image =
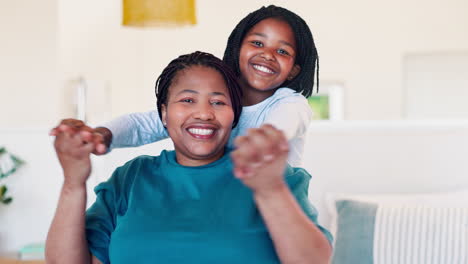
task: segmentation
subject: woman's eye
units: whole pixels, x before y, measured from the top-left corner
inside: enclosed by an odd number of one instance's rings
[[[193,101],[193,100],[189,98],[185,98],[179,101],[181,102],[188,103],[192,103]]]
[[[224,102],[220,101],[214,101],[213,100],[212,105],[226,105]]]

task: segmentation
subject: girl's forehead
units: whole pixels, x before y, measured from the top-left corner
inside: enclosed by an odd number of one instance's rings
[[[248,31],[249,32],[250,32],[256,28],[268,26],[276,26],[280,25],[284,27],[286,27],[290,30],[293,35],[294,33],[294,31],[289,23],[285,18],[281,17],[268,17],[259,21],[255,24],[250,27]]]
[[[274,39],[285,42],[290,43],[295,47],[297,43],[296,44],[296,39],[295,32],[288,22],[283,19],[275,17],[270,17],[260,21],[251,28],[250,29],[245,36],[246,37],[254,35],[257,35],[261,37]]]

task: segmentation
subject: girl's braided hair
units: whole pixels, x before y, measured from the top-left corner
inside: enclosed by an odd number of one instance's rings
[[[285,81],[282,86],[288,87],[296,91],[301,93],[306,97],[310,96],[313,91],[314,81],[315,77],[317,81],[317,92],[319,87],[319,62],[318,53],[313,38],[312,34],[308,26],[304,20],[296,14],[284,8],[272,5],[261,8],[251,13],[239,22],[229,37],[223,59],[234,71],[240,77],[239,60],[240,51],[243,39],[249,30],[262,20],[269,18],[273,18],[283,20],[289,24],[294,33],[297,47],[297,51],[295,64],[297,64],[301,67],[301,71],[294,79]]]

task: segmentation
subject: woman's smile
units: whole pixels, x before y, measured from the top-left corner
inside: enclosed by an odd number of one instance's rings
[[[167,104],[163,105],[162,118],[166,125],[167,130],[174,143],[177,159],[180,164],[188,166],[197,166],[210,163],[220,158],[224,153],[224,146],[226,145],[230,135],[234,118],[234,114],[230,97],[226,82],[221,74],[217,71],[209,67],[201,66],[192,66],[177,73],[172,84],[169,88]]]
[[[214,126],[204,125],[191,125],[186,129],[189,134],[193,137],[197,139],[207,139],[205,140],[211,139],[215,136],[216,132],[216,128]]]

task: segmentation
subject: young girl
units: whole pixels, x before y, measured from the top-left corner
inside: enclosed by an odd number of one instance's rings
[[[331,255],[330,234],[317,224],[317,213],[307,198],[308,183],[310,176],[304,169],[287,167],[287,142],[282,132],[268,125],[250,131],[236,143],[237,149],[230,153],[226,146],[232,127],[235,127],[240,115],[241,103],[237,78],[229,67],[211,54],[196,52],[174,59],[160,75],[156,84],[158,112],[175,146],[175,151],[162,151],[159,156],[140,156],[117,168],[109,180],[95,187],[97,199],[85,213],[86,195],[86,182],[91,170],[90,153],[93,149],[90,132],[71,133],[59,132],[54,145],[64,172],[64,181],[56,213],[47,237],[46,250],[46,263],[91,263],[95,264],[150,263],[328,263]],[[256,151],[260,156],[272,151],[277,158],[263,165],[254,176],[243,177],[233,173],[240,164],[252,162],[252,155]]]
[[[288,158],[288,163],[293,166],[300,166],[307,129],[311,121],[312,113],[305,97],[310,96],[313,90],[315,72],[317,63],[317,86],[318,84],[318,55],[311,32],[304,20],[294,13],[286,9],[272,5],[267,7],[263,7],[251,13],[239,22],[229,37],[223,60],[235,71],[240,82],[243,95],[243,105],[242,114],[237,126],[232,132],[228,146],[233,147],[234,138],[245,133],[250,128],[256,128],[266,123],[271,124],[285,133],[288,140],[290,150]],[[134,147],[150,143],[169,137],[156,111],[145,112],[147,113],[135,113],[123,116],[106,124],[104,128],[97,128],[96,131],[103,135],[106,146],[111,148]],[[83,128],[76,120],[69,120],[65,124]],[[99,145],[94,153],[100,154],[105,153],[105,148]]]

